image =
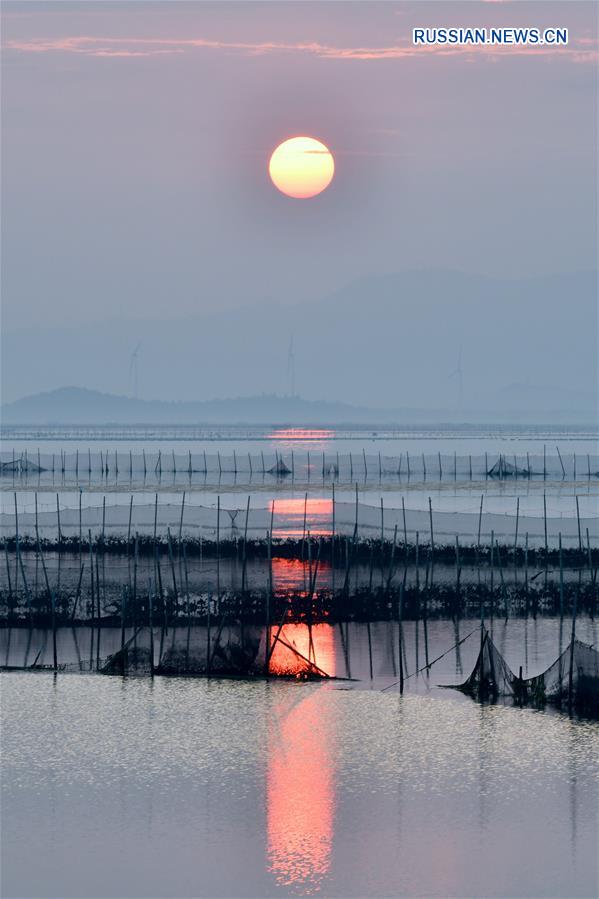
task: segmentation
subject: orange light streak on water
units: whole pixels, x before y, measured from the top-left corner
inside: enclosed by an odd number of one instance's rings
[[[316,694],[312,693],[304,698],[288,712],[280,724],[273,722],[269,749],[267,775],[267,843],[268,867],[279,885],[289,887],[297,894],[306,895],[318,892],[330,868],[334,823],[334,792],[331,723],[323,719]]]
[[[272,557],[273,591],[283,593],[294,592],[301,596],[307,595],[310,582],[310,565],[308,560]],[[319,564],[316,583],[316,589],[330,586],[332,567],[330,562],[320,559]],[[312,576],[314,576],[315,566],[315,558],[312,558]]]

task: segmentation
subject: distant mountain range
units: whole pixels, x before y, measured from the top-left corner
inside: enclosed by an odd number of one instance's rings
[[[2,407],[2,421],[6,424],[133,424],[292,423],[363,422],[372,420],[372,411],[344,404],[305,400],[300,398],[269,395],[196,402],[175,402],[138,399],[74,387],[67,387],[26,397]]]
[[[311,421],[394,417],[407,411],[411,420],[422,420],[417,410],[423,410],[427,421],[503,421],[580,422],[597,420],[599,382],[597,348],[598,313],[596,272],[561,273],[522,279],[493,278],[471,273],[439,270],[378,274],[355,281],[322,298],[293,305],[273,301],[225,309],[208,309],[203,297],[197,297],[197,315],[185,319],[170,316],[166,297],[164,320],[127,318],[127,293],[123,287],[123,317],[94,321],[83,318],[95,314],[82,299],[82,317],[44,325],[34,320],[26,328],[12,331],[2,327],[2,399],[10,400],[69,384],[105,391],[120,398],[101,401],[67,392],[6,408],[7,416],[72,416],[177,419]],[[137,382],[141,396],[155,398],[161,404],[125,404],[124,395],[134,395]],[[294,382],[298,393],[315,401],[288,399]],[[236,397],[244,393],[245,399],[213,401],[212,397]]]
[[[532,407],[537,410],[519,414],[513,411],[513,393],[526,392],[526,386],[515,385],[507,391],[505,410],[452,411],[445,409],[374,409],[337,402],[304,399],[296,396],[265,395],[192,402],[175,402],[137,399],[76,387],[67,387],[28,396],[2,407],[2,425],[99,425],[270,424],[277,425],[378,424],[395,425],[433,423],[555,423],[555,414],[549,414],[540,399],[547,399],[542,390]],[[560,420],[579,424],[596,423],[595,417],[586,415],[574,402],[569,410],[563,409]]]

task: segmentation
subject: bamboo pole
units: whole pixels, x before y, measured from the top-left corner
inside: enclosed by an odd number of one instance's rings
[[[10,564],[8,552],[8,542],[6,539],[4,542],[5,555],[5,559],[7,574],[9,593],[9,599],[11,607],[13,603],[13,597],[12,582],[10,570]],[[38,538],[38,547],[39,545],[39,536]]]
[[[15,490],[14,495],[15,528],[15,542],[17,554],[16,553],[15,574],[15,593],[18,603],[18,585],[19,569],[18,565],[19,547],[19,523],[18,518],[17,495]]]
[[[394,573],[394,563],[395,553],[397,541],[397,523],[394,528],[394,534],[390,558],[388,574],[387,583],[386,588],[388,593],[390,591],[391,583]]]
[[[381,554],[380,558],[381,572],[381,587],[384,587],[384,503],[382,495],[380,499],[381,519]]]
[[[100,654],[101,632],[102,627],[101,620],[101,611],[100,592],[98,589],[97,602],[97,623],[96,646],[96,670],[98,671],[100,667]],[[97,562],[97,556],[96,558],[96,564]],[[104,589],[105,591],[105,584]]]
[[[596,573],[593,568],[592,561],[591,547],[590,542],[589,530],[590,529],[586,528],[587,553],[589,570],[591,578],[591,582],[594,587],[595,581]]]
[[[160,597],[162,608],[160,640],[159,655],[159,667],[163,657],[165,635],[167,631],[167,609],[165,592],[163,588],[160,561],[156,544],[154,544],[155,571],[157,576],[158,595]]]
[[[565,468],[564,466],[560,451],[558,446],[556,444],[556,448],[558,456],[562,470],[562,476],[565,480],[566,474]]]
[[[148,580],[148,608],[149,630],[149,641],[150,663],[150,676],[154,678],[154,670],[155,666],[154,661],[154,637],[153,614],[153,588],[152,579],[151,576]]]
[[[51,605],[51,621],[52,635],[53,657],[53,669],[56,673],[58,669],[57,640],[56,613],[55,598],[54,592],[51,589],[41,545],[38,538],[38,551],[42,564],[46,587]]]
[[[25,592],[30,621],[30,627],[32,627],[33,621],[32,599],[31,594],[26,576],[19,544],[17,542],[16,547],[17,559],[19,564]]]
[[[216,568],[217,604],[217,609],[219,616],[221,610],[220,587],[220,494],[217,498],[217,520],[216,543]]]
[[[484,494],[481,494],[481,498],[480,502],[478,523],[477,544],[477,559],[480,551],[482,517]]]
[[[400,584],[398,602],[398,632],[399,654],[400,693],[402,696],[404,689],[404,670],[403,647],[403,622],[402,624],[403,609],[404,587]]]
[[[564,574],[563,565],[562,542],[562,535],[560,531],[558,536],[559,558],[559,567],[560,571],[559,578],[560,604],[560,620],[563,620],[564,610]]]
[[[307,519],[307,508],[308,494],[306,491],[304,498],[303,526],[302,531],[301,559],[303,563],[304,558],[305,544],[306,535]],[[272,521],[271,523],[271,531],[272,529]]]
[[[139,537],[138,533],[136,530],[134,541],[134,554],[133,577],[133,604],[135,608],[137,599],[137,587],[138,565],[139,549],[138,545]]]
[[[525,573],[525,584],[526,606],[527,617],[528,615],[528,598],[529,590],[528,567],[528,550],[529,536],[527,531],[525,537],[525,549],[524,553]]]
[[[85,563],[81,562],[80,565],[80,569],[78,583],[76,591],[72,614],[71,615],[71,623],[75,620],[76,613],[81,592],[84,570]]]
[[[270,652],[270,613],[273,588],[272,569],[272,529],[267,533],[268,561],[268,588],[266,597],[265,612],[265,668],[264,672],[267,678],[269,674]]]
[[[245,593],[246,587],[247,559],[247,544],[248,522],[250,507],[250,496],[248,495],[247,501],[245,521],[243,544],[242,571],[242,593]]]
[[[173,595],[175,603],[176,615],[178,612],[178,591],[175,573],[174,556],[172,546],[170,527],[167,527],[167,547],[173,587]]]
[[[546,493],[544,490],[543,495],[543,499],[544,521],[544,534],[545,556],[545,564],[547,564],[548,547],[547,524],[547,516],[546,497]]]
[[[569,673],[568,684],[568,704],[570,710],[572,706],[573,694],[574,657],[576,634],[577,597],[579,592],[575,590],[574,594],[572,614],[571,640],[570,645]]]
[[[498,541],[496,541],[496,546],[497,558],[500,576],[501,589],[504,602],[505,620],[507,622],[509,616],[508,601],[504,577],[502,561],[499,545]]]
[[[125,626],[126,604],[126,588],[123,584],[122,590],[121,605],[121,626],[120,649],[122,670],[122,674],[126,675],[125,652]]]

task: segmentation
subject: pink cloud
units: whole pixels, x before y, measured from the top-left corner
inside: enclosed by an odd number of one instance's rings
[[[400,59],[404,58],[434,56],[465,56],[471,58],[480,54],[496,59],[517,55],[531,55],[568,59],[575,62],[596,62],[599,58],[599,49],[597,39],[581,38],[566,46],[438,46],[417,47],[407,43],[381,47],[341,47],[312,42],[252,42],[212,40],[200,38],[115,38],[84,36],[70,36],[57,38],[6,41],[4,47],[8,50],[30,53],[60,52],[99,57],[141,57],[176,54],[199,49],[236,51],[250,55],[261,55],[273,53],[301,53],[327,59],[360,61]]]

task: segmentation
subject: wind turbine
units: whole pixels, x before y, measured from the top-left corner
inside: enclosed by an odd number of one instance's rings
[[[287,368],[287,374],[291,397],[295,397],[295,364],[294,343],[293,334],[291,334],[289,344]]]
[[[449,374],[449,379],[457,377],[458,381],[458,398],[459,408],[462,408],[463,398],[463,380],[462,357],[462,348],[461,345],[458,352],[458,356],[456,368]]]
[[[141,344],[139,341],[131,355],[129,370],[129,381],[133,380],[134,398],[138,400],[138,357]]]

